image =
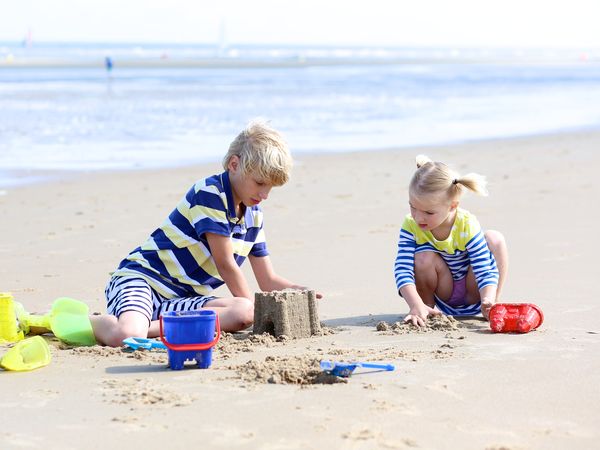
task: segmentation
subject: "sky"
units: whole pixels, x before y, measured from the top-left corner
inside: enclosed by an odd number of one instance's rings
[[[265,44],[396,46],[494,47],[593,47],[600,48],[600,0],[361,0],[162,0],[0,0],[0,42],[22,41],[30,32],[33,42],[127,42]]]

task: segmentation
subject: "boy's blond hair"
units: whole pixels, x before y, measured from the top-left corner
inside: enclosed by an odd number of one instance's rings
[[[292,159],[287,144],[280,133],[271,127],[265,120],[254,120],[247,125],[231,143],[228,151],[223,160],[223,166],[227,171],[229,162],[232,156],[239,156],[241,170],[244,175],[251,173],[274,186],[281,186],[289,180],[292,166]]]
[[[486,184],[486,180],[484,176],[474,173],[470,173],[462,176],[451,169],[445,164],[441,162],[435,162],[425,155],[418,155],[416,158],[417,169],[412,178],[409,187],[409,191],[418,197],[422,195],[432,195],[444,194],[450,201],[459,200],[465,188],[477,194],[487,196]]]

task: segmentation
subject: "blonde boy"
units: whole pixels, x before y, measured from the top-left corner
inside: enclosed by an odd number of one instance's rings
[[[99,343],[112,346],[120,346],[126,337],[158,337],[158,317],[166,311],[184,311],[205,308],[217,311],[223,331],[237,331],[247,327],[253,323],[253,297],[240,266],[248,257],[260,289],[267,291],[289,288],[305,289],[277,275],[272,267],[263,229],[263,212],[258,204],[267,199],[272,187],[283,185],[288,181],[292,165],[292,160],[286,144],[278,132],[264,122],[252,122],[233,141],[223,161],[225,172],[197,181],[162,225],[153,232],[146,242],[134,250],[122,261],[106,287],[107,315],[91,317],[94,333]],[[212,291],[225,283],[233,296],[224,298],[213,297]]]

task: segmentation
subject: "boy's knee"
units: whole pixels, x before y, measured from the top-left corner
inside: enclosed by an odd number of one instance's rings
[[[254,303],[248,299],[244,298],[237,298],[236,304],[232,308],[232,325],[235,329],[230,331],[238,331],[243,330],[249,327],[253,324],[254,320]]]
[[[148,327],[147,322],[143,325],[137,322],[124,321],[120,320],[113,329],[109,336],[106,336],[103,343],[108,346],[115,347],[119,347],[123,346],[123,340],[132,337],[137,337],[146,338],[148,334]]]
[[[108,337],[105,338],[103,343],[107,346],[112,347],[119,347],[123,346],[123,340],[132,336],[127,336],[123,333],[117,332]]]
[[[104,344],[111,347],[120,347],[124,345],[122,340],[132,337],[140,337],[144,338],[147,337],[147,329],[145,333],[139,330],[129,330],[126,328],[118,327],[110,336],[106,338]]]

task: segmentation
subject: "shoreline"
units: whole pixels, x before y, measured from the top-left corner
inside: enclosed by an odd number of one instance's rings
[[[145,167],[138,165],[116,169],[112,168],[88,169],[6,169],[0,168],[0,193],[31,185],[41,185],[50,184],[62,179],[106,173],[133,173],[183,169],[187,167],[197,167],[210,166],[221,163],[219,158],[196,162],[177,164],[161,167],[151,166]],[[303,151],[292,153],[294,160],[300,160],[305,157],[317,157],[321,155],[350,155],[366,153],[378,153],[410,151],[424,152],[428,149],[447,148],[465,146],[482,145],[486,146],[496,142],[517,142],[521,140],[559,138],[563,136],[600,133],[600,126],[583,126],[547,132],[516,135],[469,140],[455,141],[442,144],[434,144],[412,145],[367,149],[331,151]]]
[[[175,68],[228,69],[296,68],[344,66],[427,65],[503,65],[542,66],[546,65],[563,66],[582,65],[586,64],[595,65],[600,64],[600,56],[590,57],[582,60],[578,54],[569,58],[529,57],[525,59],[496,57],[484,58],[455,58],[451,57],[429,58],[406,57],[392,58],[320,58],[300,56],[282,59],[262,58],[188,58],[184,59],[174,58],[163,59],[159,57],[150,59],[114,58],[112,70],[116,71],[120,68],[159,69]],[[86,61],[71,59],[41,59],[28,58],[26,59],[0,60],[0,70],[23,69],[80,69],[91,68],[105,71],[105,61],[101,59]]]

